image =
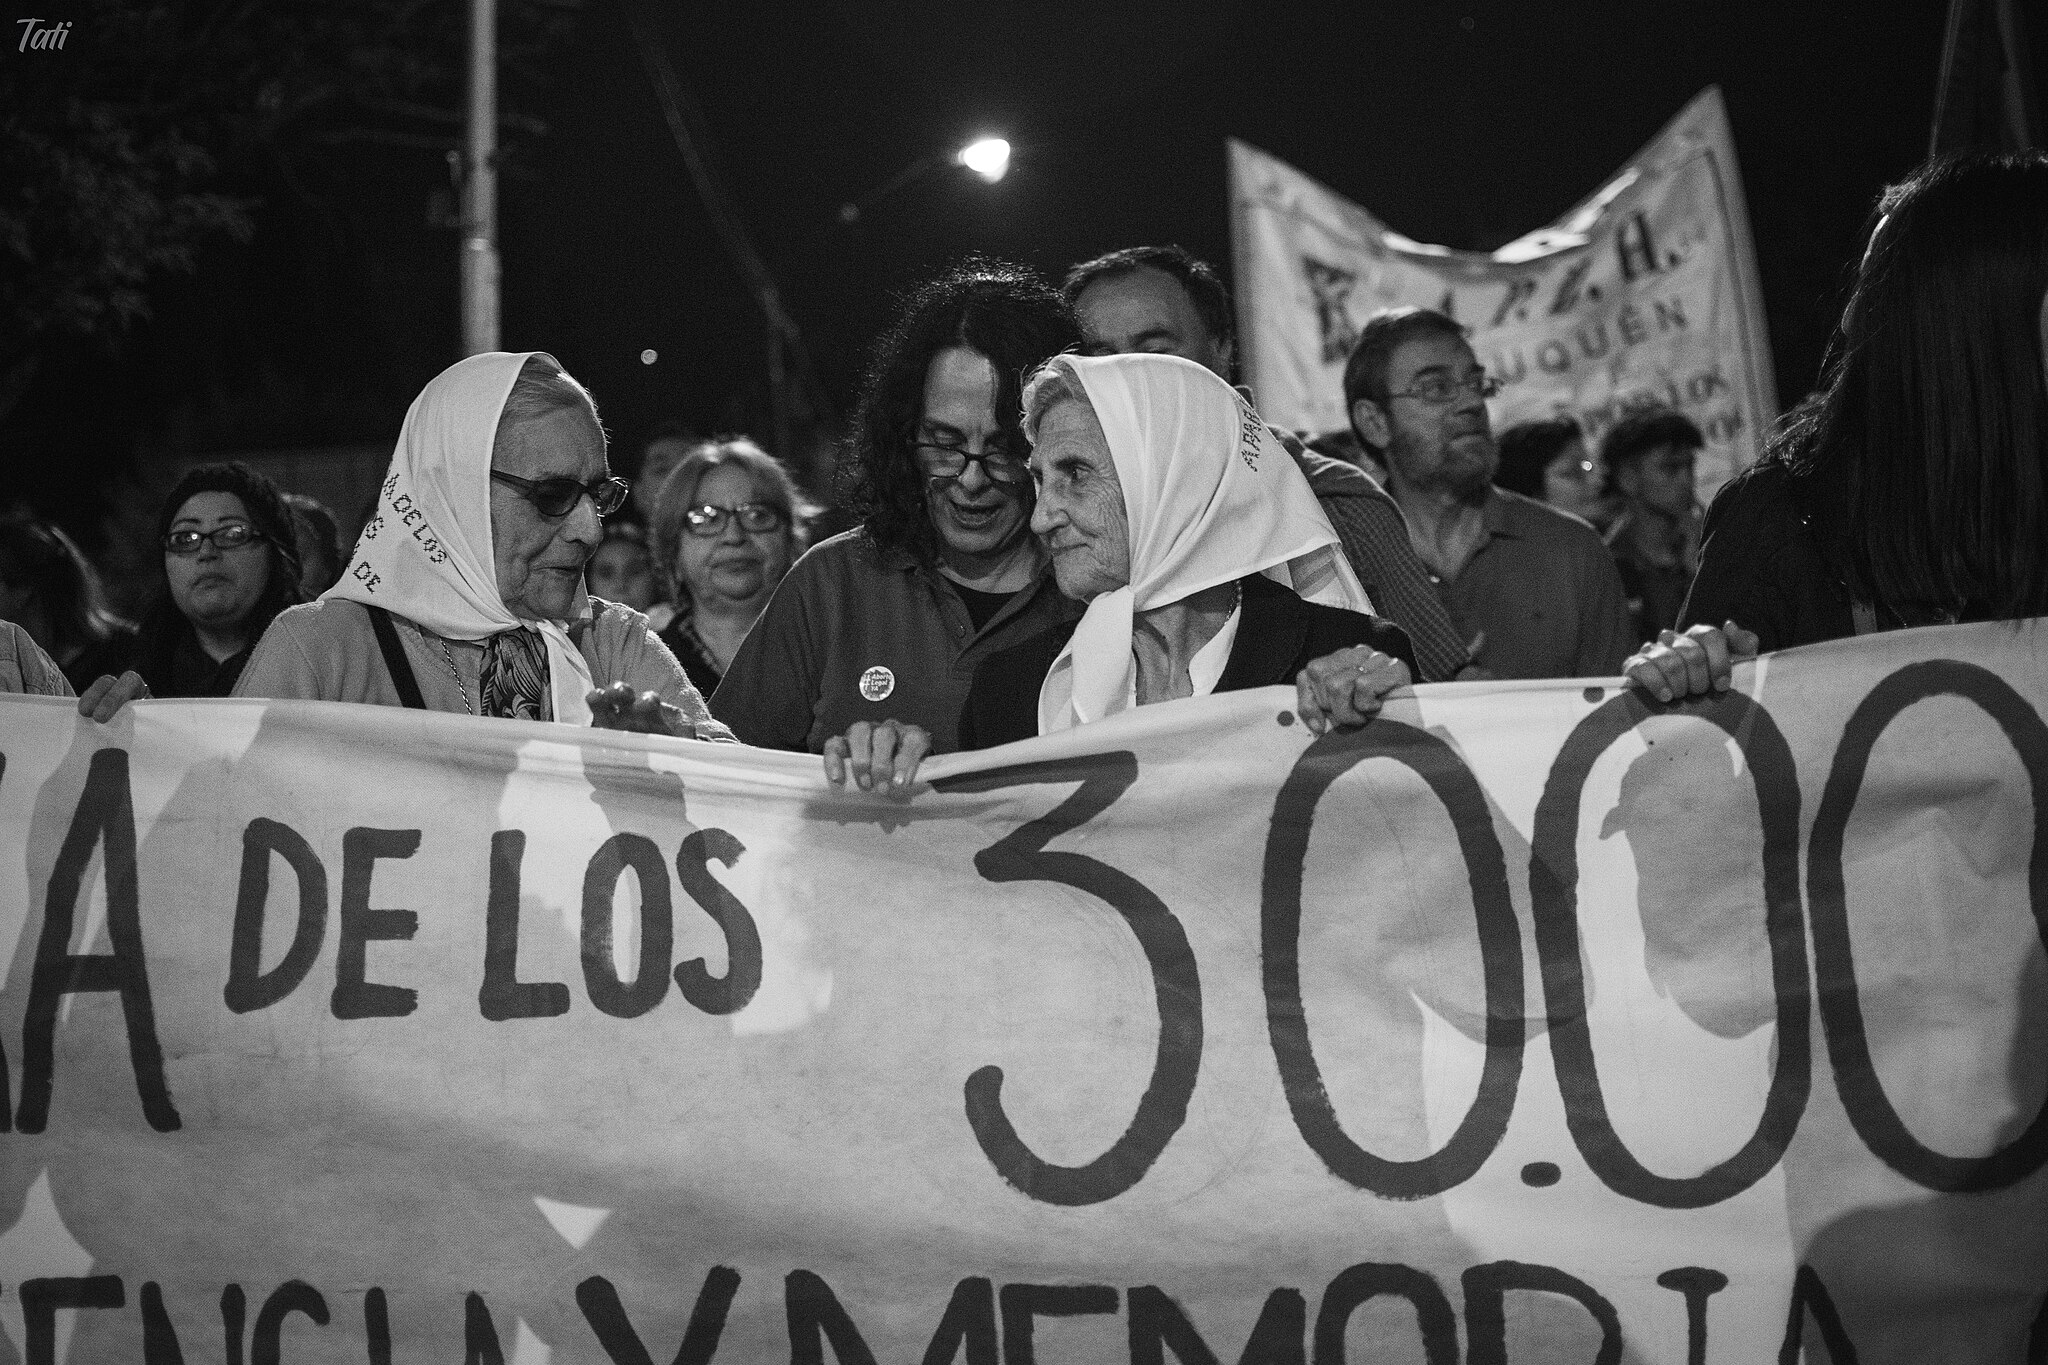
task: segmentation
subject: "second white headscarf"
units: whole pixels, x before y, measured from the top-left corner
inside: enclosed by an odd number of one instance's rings
[[[568,634],[565,621],[529,621],[512,614],[498,591],[490,513],[490,473],[498,422],[515,380],[532,353],[488,352],[459,361],[430,381],[410,406],[372,520],[364,527],[346,573],[322,597],[381,607],[445,638],[479,642],[514,628],[538,632],[547,647],[553,717],[563,723],[588,725],[591,717],[585,697],[593,685],[588,666]],[[575,606],[579,615],[587,610],[587,599],[579,589]]]
[[[1341,550],[1341,543],[1296,463],[1250,405],[1225,381],[1199,364],[1169,355],[1127,354],[1101,357],[1058,356],[1033,378],[1032,392],[1060,370],[1079,381],[1104,431],[1121,485],[1129,528],[1130,584],[1094,598],[1041,686],[1038,730],[1045,735],[1125,710],[1136,678],[1131,639],[1136,615],[1254,573],[1263,573],[1311,602],[1367,613],[1372,606]]]

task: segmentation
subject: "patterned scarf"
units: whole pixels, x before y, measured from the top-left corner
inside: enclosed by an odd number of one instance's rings
[[[536,631],[517,629],[494,634],[487,639],[480,671],[480,715],[525,720],[551,720],[550,677],[546,643]]]

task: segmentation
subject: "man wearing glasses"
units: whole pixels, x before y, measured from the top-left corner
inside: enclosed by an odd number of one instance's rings
[[[970,263],[919,289],[876,347],[842,472],[845,504],[862,524],[811,549],[791,570],[738,652],[713,698],[713,711],[747,744],[825,754],[828,768],[866,788],[912,770],[922,754],[956,749],[958,720],[980,659],[1080,613],[1051,580],[1046,553],[1029,531],[1033,497],[1020,425],[1022,381],[1037,365],[1080,340],[1071,314],[1056,292],[1020,269],[989,263]]]
[[[1491,485],[1498,459],[1485,402],[1496,390],[1455,321],[1431,309],[1382,310],[1367,322],[1346,365],[1343,390],[1354,429],[1363,443],[1380,455],[1389,472],[1389,488],[1406,519],[1410,540],[1482,668],[1504,678],[1615,676],[1634,647],[1621,580],[1598,534],[1578,519]]]

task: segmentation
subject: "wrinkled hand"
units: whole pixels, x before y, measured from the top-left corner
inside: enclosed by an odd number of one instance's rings
[[[1310,662],[1297,679],[1297,709],[1305,725],[1318,737],[1334,726],[1361,726],[1379,712],[1387,694],[1412,682],[1409,670],[1404,662],[1368,646],[1346,648]]]
[[[1624,671],[1630,681],[1662,702],[1730,688],[1732,664],[1756,658],[1760,639],[1730,620],[1722,627],[1695,625],[1682,634],[1667,629],[1624,662]]]
[[[152,698],[149,688],[140,675],[131,670],[119,676],[103,675],[92,683],[78,701],[78,714],[100,723],[110,722],[119,711],[131,701]]]
[[[591,725],[595,728],[668,735],[685,738],[695,738],[695,730],[685,713],[679,708],[662,700],[658,693],[650,690],[636,694],[628,683],[617,681],[587,693],[586,700],[592,714]]]
[[[860,790],[879,789],[891,796],[908,796],[923,758],[931,752],[931,735],[923,727],[890,719],[877,724],[856,721],[843,736],[835,736],[825,741],[823,756],[826,777],[832,784],[844,785],[849,771]]]

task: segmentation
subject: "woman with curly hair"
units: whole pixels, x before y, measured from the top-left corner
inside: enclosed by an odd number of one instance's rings
[[[1029,525],[1034,502],[1021,423],[1022,381],[1046,359],[1079,343],[1078,327],[1058,293],[1020,268],[973,260],[916,290],[876,348],[841,469],[842,496],[862,524],[811,549],[793,567],[731,662],[711,706],[746,744],[823,754],[830,739],[865,773],[870,753],[888,768],[904,735],[921,726],[937,753],[956,749],[958,721],[976,666],[984,657],[1078,614],[1080,606],[1062,597]]]

